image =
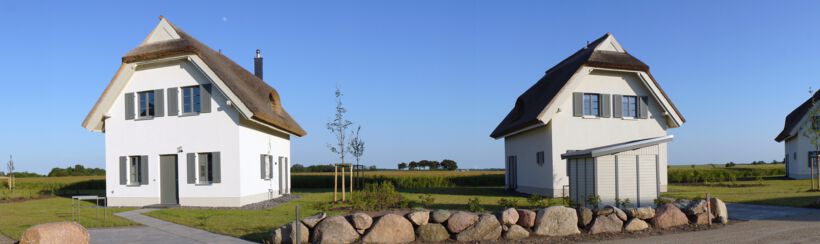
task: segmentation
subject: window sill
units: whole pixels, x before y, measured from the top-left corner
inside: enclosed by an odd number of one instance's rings
[[[582,118],[587,119],[598,119],[601,117],[597,116],[585,115],[583,116],[582,117]]]
[[[130,183],[125,186],[127,187],[138,187],[141,185],[138,183]]]
[[[193,113],[183,113],[178,116],[180,117],[186,117],[197,116],[201,113],[195,112],[191,112]]]
[[[629,120],[633,121],[638,120],[638,118],[632,117],[622,117],[622,120]]]
[[[208,186],[212,185],[212,182],[199,182],[194,185],[198,186]]]
[[[152,120],[155,118],[152,116],[148,116],[146,117],[139,117],[134,120],[136,121]]]

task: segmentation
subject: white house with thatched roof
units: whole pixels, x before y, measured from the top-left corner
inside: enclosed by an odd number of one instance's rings
[[[506,184],[508,189],[524,193],[554,196],[569,196],[577,203],[584,203],[587,196],[599,196],[603,203],[613,203],[617,199],[623,200],[628,199],[634,204],[640,205],[649,204],[662,192],[666,191],[667,143],[673,139],[666,130],[681,126],[685,120],[650,72],[648,66],[625,51],[612,35],[607,33],[549,69],[543,77],[516,99],[514,107],[491,134],[492,138],[505,140]]]
[[[255,76],[222,54],[208,47],[161,17],[159,23],[142,43],[122,58],[121,66],[83,122],[83,127],[91,131],[105,133],[106,193],[110,206],[144,206],[148,205],[217,206],[236,207],[277,197],[290,192],[290,136],[303,136],[307,134],[284,109],[279,95],[275,89],[262,80],[262,58],[257,50],[255,62]]]

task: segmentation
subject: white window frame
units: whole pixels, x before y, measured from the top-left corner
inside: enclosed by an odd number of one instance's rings
[[[588,117],[595,118],[600,117],[602,110],[600,106],[601,100],[601,94],[595,93],[583,93],[582,106],[582,113],[584,117]],[[595,103],[591,102],[593,97],[597,99]],[[598,110],[594,113],[593,111],[594,106]]]
[[[196,115],[201,113],[201,103],[200,99],[201,99],[202,90],[200,86],[188,86],[184,87],[181,87],[181,96],[180,94],[181,102],[181,115]],[[186,106],[185,102],[186,102],[185,92],[190,89],[191,93],[187,101],[190,102],[190,111],[186,112]],[[199,90],[199,97],[195,96],[193,92],[194,88]],[[197,105],[199,105],[199,111],[197,111]]]
[[[148,119],[153,118],[156,114],[156,95],[154,90],[147,91],[137,92],[137,119]],[[142,114],[143,105],[146,111],[145,115]],[[153,103],[153,108],[149,105]],[[143,100],[143,94],[146,97]]]
[[[197,153],[196,162],[197,180],[197,184],[204,185],[211,184],[213,176],[212,168],[213,162],[212,153]],[[202,171],[204,166],[204,172]],[[204,155],[204,160],[203,158]]]
[[[638,118],[639,114],[638,106],[639,98],[638,96],[632,95],[623,95],[622,97],[622,101],[621,108],[622,118],[627,119],[633,119]],[[630,99],[634,99],[634,103],[630,105]],[[634,114],[631,113],[634,108]]]
[[[128,185],[131,186],[137,186],[141,184],[140,179],[141,181],[141,157],[139,156],[128,156],[128,163],[127,167],[128,177]]]

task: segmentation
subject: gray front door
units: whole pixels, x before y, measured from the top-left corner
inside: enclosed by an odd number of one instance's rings
[[[177,155],[161,155],[160,158],[160,171],[161,179],[160,177],[161,189],[161,204],[178,204],[178,195],[177,162]]]

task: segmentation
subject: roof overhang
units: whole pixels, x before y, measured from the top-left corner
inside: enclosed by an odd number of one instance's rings
[[[561,155],[562,160],[563,159],[586,158],[604,156],[637,149],[660,144],[672,141],[674,135],[669,135],[665,136],[626,142],[583,150],[569,151]]]

